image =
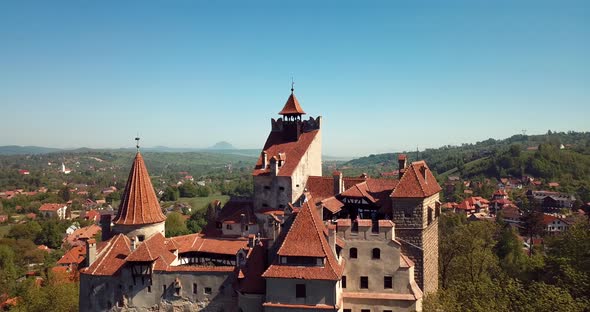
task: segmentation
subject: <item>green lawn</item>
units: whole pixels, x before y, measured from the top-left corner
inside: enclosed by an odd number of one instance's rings
[[[213,194],[212,196],[206,197],[183,198],[179,198],[178,202],[181,202],[189,204],[194,209],[200,210],[205,208],[207,204],[211,202],[216,199],[221,201],[223,206],[229,199],[229,196],[225,195],[217,194]],[[163,207],[165,207],[172,203],[171,202],[167,202],[162,204]]]
[[[4,225],[0,225],[0,238],[5,237],[8,233],[10,229],[12,226],[11,224],[8,224]]]

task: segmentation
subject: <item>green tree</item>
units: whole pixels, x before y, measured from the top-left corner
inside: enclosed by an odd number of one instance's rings
[[[180,197],[186,197],[190,198],[198,196],[197,195],[197,188],[194,184],[190,183],[184,183],[178,188]]]
[[[191,233],[197,233],[201,232],[203,228],[207,225],[207,217],[206,212],[203,212],[203,210],[199,210],[194,213],[191,216],[187,222],[187,226]]]
[[[5,245],[0,245],[0,294],[6,293],[9,294],[14,294],[15,288],[16,287],[17,269],[14,262],[15,258],[14,251],[9,247]]]
[[[185,235],[190,233],[186,225],[183,215],[177,212],[172,212],[167,215],[165,225],[165,229],[166,237],[172,237],[181,235]]]
[[[64,203],[69,201],[71,196],[69,187],[66,185],[58,191],[58,195]]]
[[[168,186],[164,191],[164,192],[161,198],[162,201],[177,201],[179,197],[179,192],[178,188],[172,187],[173,186]]]
[[[7,236],[7,237],[15,239],[27,239],[32,241],[36,240],[37,236],[41,233],[42,229],[41,225],[35,221],[31,221],[23,224],[16,224],[11,227]]]

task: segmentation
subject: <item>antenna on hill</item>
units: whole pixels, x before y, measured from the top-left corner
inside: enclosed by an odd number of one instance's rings
[[[522,132],[523,136],[526,136],[527,130],[526,129],[522,129]]]
[[[420,160],[419,159],[419,149],[417,145],[416,154],[416,161]]]
[[[139,135],[139,133],[135,139],[136,143],[137,152],[139,152],[140,145],[139,144],[140,139]]]

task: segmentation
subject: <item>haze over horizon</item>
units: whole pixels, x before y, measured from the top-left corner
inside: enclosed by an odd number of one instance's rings
[[[590,131],[590,22],[590,2],[584,1],[456,1],[440,3],[373,2],[371,7],[346,2],[250,3],[134,2],[0,2],[0,108],[4,114],[0,126],[0,145],[30,145],[63,148],[106,148],[133,147],[137,132],[142,138],[142,146],[207,147],[225,139],[237,148],[261,148],[270,129],[270,117],[276,119],[290,92],[292,74],[295,79],[295,93],[308,116],[323,116],[322,127],[324,154],[334,156],[354,156],[438,147],[508,137],[526,130],[529,135],[555,131]]]

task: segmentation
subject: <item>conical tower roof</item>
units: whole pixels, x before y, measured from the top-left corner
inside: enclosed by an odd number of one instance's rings
[[[162,212],[142,156],[138,151],[132,165],[116,218],[114,219],[114,223],[118,225],[137,225],[158,223],[165,221],[166,218]]]
[[[281,115],[301,115],[306,114],[301,107],[298,101],[293,92],[292,92],[283,108],[279,113]]]

